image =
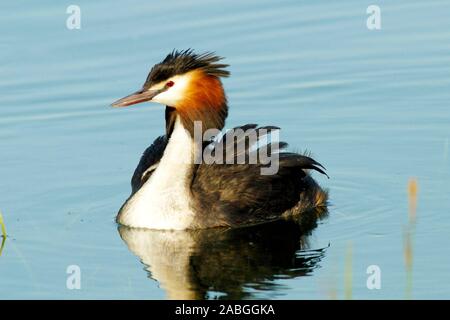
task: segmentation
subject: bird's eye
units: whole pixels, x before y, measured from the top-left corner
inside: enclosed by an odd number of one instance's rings
[[[172,81],[168,81],[166,84],[167,87],[172,87],[174,84],[174,82]]]

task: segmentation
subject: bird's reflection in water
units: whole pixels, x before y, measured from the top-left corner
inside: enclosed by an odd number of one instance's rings
[[[120,235],[131,251],[140,258],[151,279],[157,280],[166,293],[168,299],[194,299],[217,298],[233,299],[252,298],[260,292],[269,290],[276,291],[278,287],[275,283],[277,279],[295,278],[310,274],[324,255],[324,249],[313,249],[309,247],[308,238],[318,221],[327,215],[326,209],[305,212],[300,220],[281,220],[260,225],[231,229],[216,229],[181,231],[170,231],[135,229],[119,226]]]

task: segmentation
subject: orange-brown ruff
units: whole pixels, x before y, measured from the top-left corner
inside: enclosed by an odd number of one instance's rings
[[[197,54],[190,50],[173,52],[152,68],[143,86],[139,91],[117,101],[112,105],[120,107],[147,101],[165,104],[166,134],[159,137],[145,151],[132,177],[132,192],[117,215],[117,222],[125,226],[160,229],[189,229],[219,227],[231,227],[261,223],[288,217],[302,217],[305,212],[315,208],[326,210],[328,195],[308,173],[312,170],[325,174],[322,165],[306,155],[285,151],[287,144],[280,141],[278,147],[272,144],[246,143],[244,153],[248,157],[263,150],[275,158],[278,169],[273,175],[260,174],[267,163],[219,163],[193,163],[193,154],[207,150],[229,154],[237,160],[235,152],[238,141],[246,140],[245,132],[252,129],[260,139],[279,128],[272,126],[259,127],[253,123],[233,128],[244,133],[240,136],[231,136],[227,133],[220,138],[208,139],[199,144],[194,141],[194,122],[201,121],[203,131],[210,129],[223,130],[228,112],[227,100],[220,77],[228,77],[227,65],[220,63],[221,58],[211,53]],[[231,147],[218,148],[231,141]]]
[[[208,128],[223,128],[226,115],[227,117],[226,98],[225,94],[220,78],[206,74],[203,70],[193,70],[189,75],[191,79],[184,96],[177,105],[176,108],[177,112],[182,119],[184,124],[188,129],[192,129],[192,124],[196,121],[200,121]]]

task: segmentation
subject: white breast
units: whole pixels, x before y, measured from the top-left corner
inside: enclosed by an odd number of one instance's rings
[[[194,212],[191,207],[190,181],[189,180],[192,168],[194,149],[194,142],[188,131],[183,127],[179,118],[176,119],[174,129],[158,166],[149,179],[133,196],[123,207],[120,212],[118,222],[127,226],[154,229],[169,229],[180,230],[189,228],[193,222]]]

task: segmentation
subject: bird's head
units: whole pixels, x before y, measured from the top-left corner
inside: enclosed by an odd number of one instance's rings
[[[174,108],[188,126],[195,121],[212,122],[206,123],[207,127],[222,128],[227,114],[226,98],[220,78],[229,76],[229,72],[225,69],[228,65],[219,62],[222,58],[212,53],[195,54],[191,49],[182,51],[173,51],[161,62],[155,65],[150,71],[142,88],[136,92],[114,102],[112,107],[124,107],[148,101],[162,104]]]

